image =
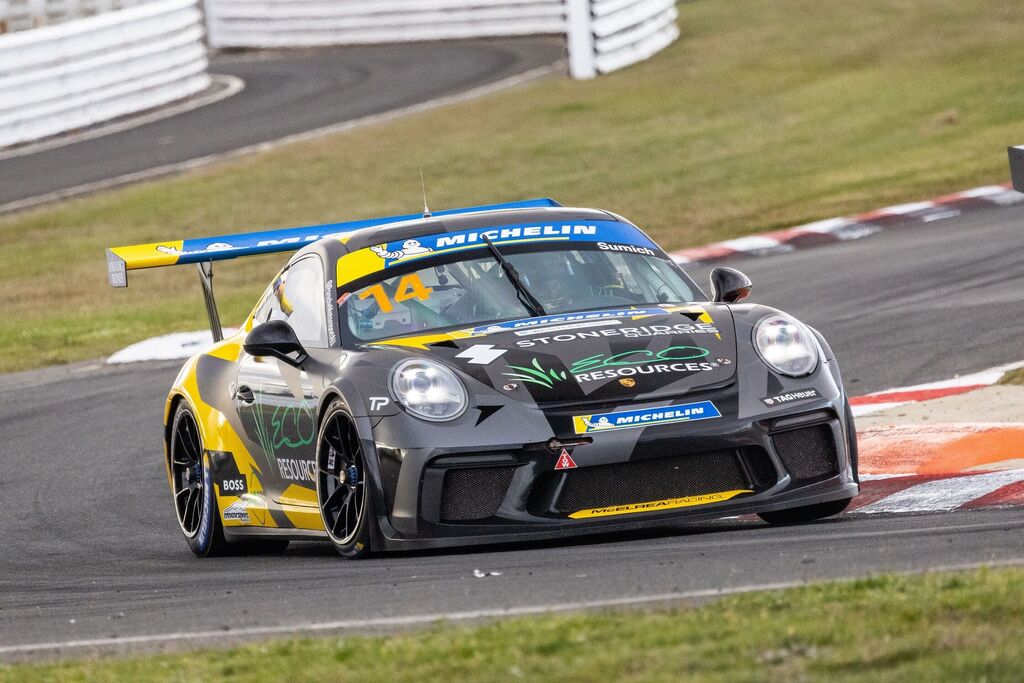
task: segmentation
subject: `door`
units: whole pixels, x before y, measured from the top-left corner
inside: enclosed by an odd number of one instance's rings
[[[260,463],[268,496],[279,504],[316,506],[315,451],[317,397],[310,377],[303,371],[275,358],[250,356],[243,353],[234,392],[234,399],[249,439],[260,447],[261,453],[256,458]],[[323,268],[318,256],[308,256],[292,264],[279,275],[269,289],[255,316],[254,326],[269,320],[285,320],[292,328],[305,348],[325,348],[327,344],[326,316],[323,301]]]

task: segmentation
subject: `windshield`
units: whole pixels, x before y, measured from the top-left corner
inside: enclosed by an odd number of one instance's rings
[[[407,268],[390,278],[377,279],[353,291],[339,291],[340,318],[353,336],[364,341],[530,317],[534,315],[525,304],[496,257],[485,249],[475,251],[477,258],[457,260],[434,258],[415,269]],[[693,300],[693,291],[678,270],[666,259],[655,256],[653,250],[609,251],[588,245],[577,249],[545,247],[501,247],[501,253],[519,274],[521,281],[547,314],[552,314],[645,304],[686,303]]]

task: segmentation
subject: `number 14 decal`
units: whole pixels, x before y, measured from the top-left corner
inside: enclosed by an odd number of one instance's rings
[[[412,299],[427,300],[433,292],[432,288],[425,287],[420,278],[415,272],[401,278],[395,290],[393,301],[397,303]],[[389,313],[395,308],[382,284],[379,283],[370,287],[357,297],[361,300],[374,297],[382,313]]]

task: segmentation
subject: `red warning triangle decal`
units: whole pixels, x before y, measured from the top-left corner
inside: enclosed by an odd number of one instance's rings
[[[563,448],[559,456],[554,469],[559,470],[572,469],[577,467],[577,464],[576,464],[567,450]]]

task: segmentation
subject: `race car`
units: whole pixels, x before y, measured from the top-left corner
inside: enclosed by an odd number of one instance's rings
[[[642,230],[618,214],[541,199],[423,214],[107,249],[109,280],[114,287],[127,287],[127,270],[178,264],[198,264],[215,345],[185,362],[170,390],[164,413],[164,458],[175,514],[190,549],[198,556],[283,549],[292,539],[328,540],[344,557],[361,558],[373,552],[557,538],[751,514],[775,525],[805,522],[839,514],[859,491],[854,426],[838,363],[823,336],[779,309],[741,302],[751,291],[751,281],[737,270],[720,267],[711,272],[711,297]],[[212,287],[213,261],[297,249],[235,334],[224,340]]]

